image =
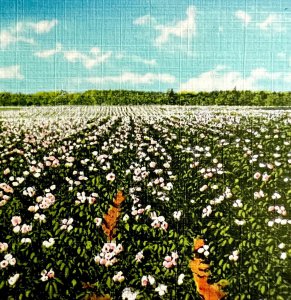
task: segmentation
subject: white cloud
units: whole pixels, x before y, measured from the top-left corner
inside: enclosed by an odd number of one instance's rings
[[[284,26],[282,26],[283,21],[282,20],[282,16],[278,14],[272,13],[271,13],[265,20],[259,23],[257,23],[257,25],[260,29],[264,31],[271,30],[278,32],[281,32],[285,30]]]
[[[152,66],[157,64],[157,63],[156,59],[147,59],[137,56],[133,55],[131,59],[136,62],[140,62],[146,65],[152,65]]]
[[[84,80],[93,84],[115,83],[120,83],[120,84],[124,83],[139,84],[152,84],[156,82],[165,83],[173,83],[177,80],[176,79],[175,77],[169,74],[164,73],[158,74],[151,73],[141,74],[130,72],[125,72],[120,75],[116,76],[92,77],[87,78]]]
[[[251,16],[246,12],[241,10],[239,10],[235,12],[235,16],[240,20],[246,25],[248,25],[248,22],[249,24],[251,20]]]
[[[289,73],[284,74],[283,80],[287,83],[291,83],[291,72],[287,72]]]
[[[42,20],[38,22],[19,22],[14,26],[4,30],[0,31],[0,49],[3,49],[7,47],[11,44],[16,44],[14,43],[21,42],[31,44],[35,43],[35,41],[33,37],[27,37],[27,35],[31,30],[37,34],[41,34],[49,32],[53,27],[57,25],[58,21],[56,20]]]
[[[136,25],[146,25],[146,24],[148,25],[152,23],[156,23],[156,22],[155,18],[154,18],[149,15],[144,15],[146,16],[142,16],[134,20],[133,24]]]
[[[60,52],[61,52],[62,45],[59,43],[57,43],[55,49],[52,49],[40,51],[34,53],[35,56],[42,58],[47,58],[52,56]]]
[[[20,66],[18,65],[14,65],[12,66],[4,67],[0,67],[0,79],[20,79],[20,80],[24,78],[20,71]]]
[[[143,16],[137,19],[133,23],[136,25],[143,25],[153,23],[153,28],[157,31],[161,33],[156,37],[155,42],[155,46],[161,46],[167,42],[171,36],[183,38],[190,40],[196,33],[196,19],[195,21],[196,14],[196,10],[194,6],[189,6],[186,12],[187,17],[183,20],[179,21],[172,25],[163,25],[158,23],[156,19],[148,15]]]
[[[266,31],[271,30],[275,32],[282,32],[286,30],[285,25],[284,27],[283,15],[278,14],[274,13],[270,13],[263,21],[259,22],[253,22],[253,24],[263,31]],[[242,10],[239,10],[235,12],[235,17],[242,21],[246,27],[252,21],[252,17],[246,12]]]
[[[58,21],[55,19],[51,20],[42,20],[36,23],[31,22],[27,23],[27,26],[32,28],[36,33],[40,34],[45,33],[47,33],[52,30],[51,29],[57,25]]]
[[[196,77],[189,79],[186,83],[182,83],[180,87],[180,91],[204,91],[227,90],[232,90],[235,88],[238,90],[256,90],[260,89],[259,84],[258,86],[260,80],[274,80],[281,79],[286,81],[287,75],[280,72],[269,72],[263,68],[257,68],[251,71],[250,75],[245,77],[240,72],[232,71],[227,71],[227,68],[223,66],[219,66],[212,70],[203,73]]]
[[[33,38],[27,38],[27,37],[16,34],[8,30],[2,30],[0,33],[0,49],[4,49],[5,48],[11,44],[16,44],[14,43],[21,42],[31,44],[35,43]]]
[[[274,80],[279,79],[282,75],[282,73],[280,72],[269,72],[264,68],[257,68],[251,71],[251,76],[248,78],[252,78],[255,81],[263,79],[267,79]]]
[[[68,61],[73,63],[80,62],[86,67],[84,68],[90,69],[94,67],[96,65],[100,64],[104,62],[110,58],[112,54],[112,52],[110,51],[103,53],[100,48],[94,47],[90,50],[89,54],[85,54],[81,52],[75,50],[71,51],[65,51],[64,54],[64,58]]]
[[[62,51],[62,45],[59,43],[57,43],[55,48],[36,52],[35,51],[34,55],[41,58],[47,58],[55,55],[58,53],[62,53],[64,57],[67,61],[71,63],[75,63],[80,62],[85,68],[90,69],[94,67],[96,65],[100,64],[104,62],[110,58],[113,52],[109,51],[104,53],[99,48],[95,47],[91,48],[91,49],[88,54],[75,50],[66,51]]]

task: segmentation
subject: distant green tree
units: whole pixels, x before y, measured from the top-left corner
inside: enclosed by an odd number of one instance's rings
[[[170,91],[169,89],[167,93],[168,99],[168,104],[169,104],[173,105],[178,104],[178,96],[171,87]]]

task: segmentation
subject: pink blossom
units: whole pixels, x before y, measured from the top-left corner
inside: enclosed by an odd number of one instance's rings
[[[160,226],[160,222],[158,220],[154,220],[151,224],[151,226],[155,228],[159,228]]]
[[[102,218],[95,218],[94,221],[96,223],[97,227],[101,226],[102,222]]]
[[[142,214],[144,211],[144,209],[138,209],[137,213],[140,214]]]
[[[142,262],[140,261],[144,258],[143,251],[141,251],[137,253],[135,257],[135,260],[138,262]]]
[[[50,161],[46,161],[45,164],[47,167],[50,167],[52,163]]]
[[[254,175],[254,179],[259,179],[261,176],[262,175],[258,172],[257,171]]]
[[[13,216],[11,220],[13,226],[15,226],[21,224],[21,220],[22,221],[20,216]]]
[[[6,243],[0,243],[0,252],[3,252],[7,250],[8,248],[8,244]]]
[[[164,259],[163,266],[166,268],[170,268],[177,265],[176,259],[177,260],[179,256],[178,256],[177,252],[172,252],[170,257],[168,254]]]
[[[267,181],[268,181],[271,176],[266,173],[264,173],[262,177],[262,181],[266,182]]]
[[[51,268],[50,270],[47,274],[48,278],[54,278],[55,274],[55,273]]]
[[[24,234],[25,234],[31,231],[32,230],[32,226],[31,225],[23,224],[21,228],[21,232]]]
[[[161,225],[161,228],[166,231],[168,227],[168,223],[164,221],[163,221]]]
[[[7,267],[9,263],[8,262],[7,260],[4,260],[0,262],[0,269],[3,269]]]
[[[3,172],[4,175],[6,175],[10,173],[10,169],[8,168],[6,168]]]
[[[166,256],[165,259],[166,262],[170,262],[172,259],[172,257],[170,256]]]
[[[148,276],[143,276],[141,279],[141,285],[143,286],[147,286],[147,285],[149,282],[148,278],[146,277]]]
[[[172,261],[166,262],[168,261],[164,261],[163,264],[164,267],[167,268],[171,268],[173,265]]]

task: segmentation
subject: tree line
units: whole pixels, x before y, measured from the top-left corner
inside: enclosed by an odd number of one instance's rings
[[[139,91],[129,90],[90,90],[83,92],[70,93],[65,91],[59,91],[39,92],[31,94],[0,92],[0,106],[29,106],[64,105],[145,105],[149,104],[190,105],[233,105],[264,106],[291,106],[291,92],[246,91],[240,91],[236,90],[226,91],[200,92],[182,92],[176,93],[171,89],[166,92]]]

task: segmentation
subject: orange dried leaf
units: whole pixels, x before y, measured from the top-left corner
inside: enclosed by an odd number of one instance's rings
[[[205,245],[204,240],[202,239],[194,239],[194,251],[196,251],[200,248]]]
[[[108,294],[106,295],[101,295],[97,296],[94,292],[94,294],[92,294],[88,296],[85,297],[86,300],[112,300],[112,299]]]
[[[97,296],[96,300],[112,300],[112,298],[108,295],[104,295],[106,296]]]
[[[113,201],[113,202],[116,206],[120,206],[121,204],[125,199],[124,195],[123,197],[123,193],[122,191],[118,191],[116,197]]]
[[[82,282],[82,288],[86,289],[93,288],[94,288],[94,286],[88,282]]]
[[[204,271],[209,268],[209,265],[202,263],[202,260],[197,258],[195,259],[190,261],[190,267],[193,274],[193,275],[196,274],[200,276],[207,277],[208,277],[209,273]]]
[[[199,258],[194,258],[190,261],[189,266],[193,274],[193,277],[197,288],[197,292],[202,296],[204,300],[220,300],[226,297],[227,293],[223,291],[222,287],[221,285],[217,283],[211,284],[208,283],[208,278],[210,274],[211,273],[207,270],[209,269],[209,265],[203,262],[203,260]],[[195,239],[194,242],[194,251],[198,250],[198,249],[204,245],[204,240],[200,239]]]
[[[121,191],[118,191],[116,198],[112,201],[115,206],[111,206],[108,211],[109,212],[102,217],[104,221],[102,225],[102,228],[105,234],[111,242],[112,238],[113,239],[116,232],[117,223],[119,219],[120,215],[120,210],[119,206],[125,199]]]
[[[203,296],[204,300],[219,300],[224,298],[227,294],[222,290],[220,286],[219,287],[216,283],[212,284],[209,284],[207,281],[207,277],[199,277],[198,275],[194,275],[194,279],[196,284],[198,293],[202,296]]]

